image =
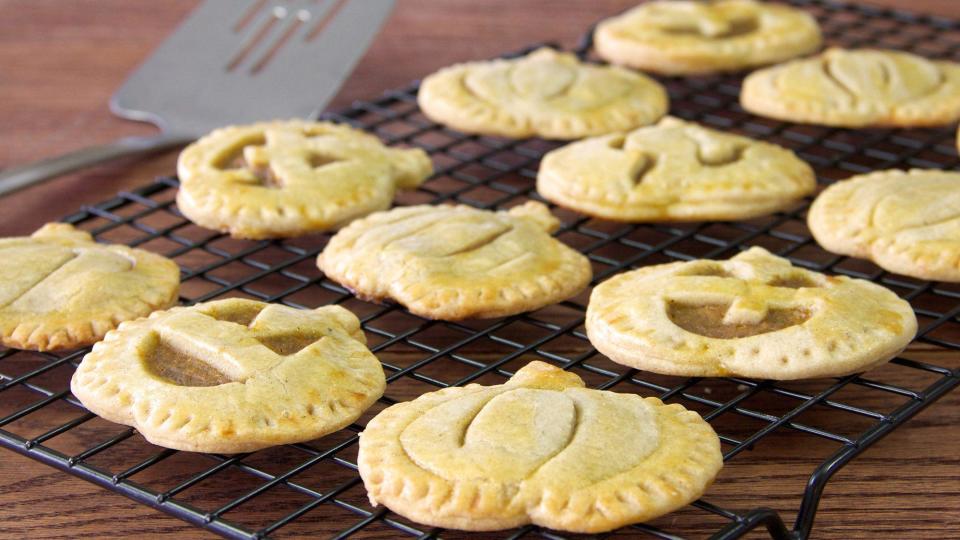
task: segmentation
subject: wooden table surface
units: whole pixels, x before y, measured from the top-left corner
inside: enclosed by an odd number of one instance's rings
[[[158,4],[121,0],[0,0],[0,168],[127,135],[151,133],[153,128],[113,118],[106,107],[108,96],[194,5],[196,0],[171,0]],[[960,392],[955,392],[924,412],[842,470],[827,487],[814,530],[814,538],[960,538]],[[553,40],[572,45],[587,23],[630,6],[631,0],[571,0],[400,0],[385,28],[331,106],[341,106],[356,98],[370,97],[456,61],[488,57],[538,41]],[[182,522],[12,453],[0,451],[0,536],[11,538],[73,538],[84,536],[187,538],[210,535]],[[35,187],[1,200],[0,236],[25,234],[88,203],[100,201],[118,191],[145,183],[157,175],[173,173],[176,151],[146,159],[106,165]],[[874,0],[868,3],[960,18],[960,3],[955,0]],[[788,485],[796,493],[811,468],[807,466],[781,469],[782,475],[764,481]]]

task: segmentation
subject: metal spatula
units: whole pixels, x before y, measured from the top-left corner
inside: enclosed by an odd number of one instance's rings
[[[0,196],[58,175],[115,158],[144,154],[184,144],[218,127],[230,124],[315,115],[332,98],[368,47],[393,6],[393,0],[205,0],[126,81],[109,102],[112,111],[123,118],[154,123],[163,133],[153,137],[130,137],[0,172]]]

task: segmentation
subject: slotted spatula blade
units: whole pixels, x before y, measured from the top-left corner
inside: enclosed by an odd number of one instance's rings
[[[395,0],[204,0],[126,81],[110,100],[111,111],[125,118],[153,123],[163,132],[157,137],[120,139],[112,144],[84,149],[73,153],[0,172],[0,196],[54,176],[114,158],[147,153],[186,143],[217,127],[254,121],[314,116],[334,96],[370,44],[392,9]]]
[[[333,0],[280,2],[223,0],[206,0],[191,15],[127,80],[112,98],[111,107],[116,114],[131,119],[154,121],[166,132],[198,136],[222,125],[269,119],[307,116],[331,99],[367,48],[389,13],[393,0]]]

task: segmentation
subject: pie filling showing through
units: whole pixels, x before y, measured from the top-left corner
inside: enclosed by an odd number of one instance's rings
[[[719,339],[737,339],[776,331],[803,323],[810,318],[811,314],[808,310],[797,308],[769,308],[763,318],[758,323],[725,323],[724,319],[731,304],[715,304],[711,305],[693,304],[670,300],[667,305],[667,315],[673,323],[689,332],[707,337]]]
[[[166,341],[158,332],[154,332],[147,345],[149,353],[144,356],[145,366],[150,373],[179,386],[197,387],[216,386],[232,382],[244,382],[243,380],[230,377],[207,360],[182,351]],[[323,338],[321,334],[308,332],[295,334],[286,333],[254,337],[258,342],[280,356],[288,356],[293,355]],[[261,306],[250,305],[228,312],[218,312],[206,315],[217,320],[249,326],[262,310]]]
[[[202,360],[191,355],[185,354],[175,349],[156,335],[156,342],[144,359],[147,370],[160,378],[179,386],[200,387],[216,386],[232,382],[236,382],[216,368]]]
[[[693,20],[676,20],[660,24],[659,29],[666,33],[678,35],[698,35],[704,37],[716,39],[733,38],[757,31],[760,26],[756,16],[746,16],[719,23],[712,20],[703,20],[698,22]]]
[[[702,303],[671,299],[666,302],[666,312],[669,319],[675,324],[688,332],[707,337],[721,339],[737,339],[776,331],[804,323],[812,316],[811,310],[798,307],[766,307],[758,321],[736,321],[744,315],[728,313],[734,302],[720,303]],[[805,273],[795,272],[777,276],[766,283],[766,286],[791,289],[816,288],[821,285]],[[739,279],[718,264],[706,263],[692,271],[678,274],[682,276],[716,277],[730,279]],[[752,318],[757,318],[756,308],[751,308],[756,313]],[[746,300],[747,305],[752,303]]]
[[[253,140],[243,141],[228,153],[226,157],[215,163],[214,167],[222,171],[235,170],[245,170],[250,172],[259,182],[261,186],[269,188],[282,188],[284,184],[282,179],[278,176],[270,165],[269,159],[265,160],[259,158],[266,148],[266,135],[261,135]],[[311,168],[316,169],[341,161],[341,159],[318,152],[310,152],[307,157],[307,162]]]

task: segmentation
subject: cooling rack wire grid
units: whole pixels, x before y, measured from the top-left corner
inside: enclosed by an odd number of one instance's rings
[[[556,236],[589,256],[595,271],[594,284],[627,269],[677,260],[729,257],[748,246],[760,245],[808,269],[878,281],[912,303],[921,328],[910,349],[888,365],[859,376],[785,383],[734,378],[682,378],[659,376],[616,365],[595,351],[586,339],[582,322],[589,291],[557,305],[509,318],[455,323],[420,319],[397,306],[365,303],[318,273],[314,261],[329,235],[277,241],[237,241],[185,221],[173,203],[178,181],[165,177],[152,184],[82,210],[64,219],[94,233],[99,240],[125,243],[167,255],[182,265],[182,302],[200,302],[224,296],[241,296],[303,308],[338,303],[360,316],[372,349],[382,361],[389,383],[383,399],[351,427],[318,440],[234,456],[192,454],[153,447],[131,428],[108,423],[87,412],[69,392],[69,377],[87,350],[61,354],[0,350],[0,445],[230,538],[285,537],[308,534],[318,537],[564,538],[556,533],[535,527],[479,535],[424,527],[369,503],[356,470],[357,434],[369,418],[387,406],[442,387],[469,383],[500,384],[528,360],[541,359],[574,371],[594,388],[656,396],[697,411],[712,423],[722,440],[727,465],[705,498],[668,516],[601,536],[679,538],[684,536],[735,538],[761,526],[775,539],[808,537],[823,489],[837,470],[960,382],[960,284],[933,283],[890,274],[868,262],[830,254],[816,245],[804,223],[809,200],[786,212],[744,222],[642,225],[605,222],[553,207],[564,224]],[[534,181],[540,157],[558,143],[464,135],[430,122],[417,110],[415,84],[324,116],[377,134],[388,143],[422,147],[432,155],[438,172],[418,190],[400,195],[398,204],[458,202],[482,208],[506,208],[535,198]],[[742,75],[661,79],[671,95],[672,115],[787,146],[815,167],[821,185],[867,171],[889,168],[958,168],[954,128],[850,130],[791,124],[750,116],[737,105]],[[829,45],[891,47],[930,57],[960,61],[960,22],[821,0],[793,0],[818,17]],[[803,471],[807,483],[785,485],[776,474],[785,467]],[[589,33],[576,52],[590,57]]]

